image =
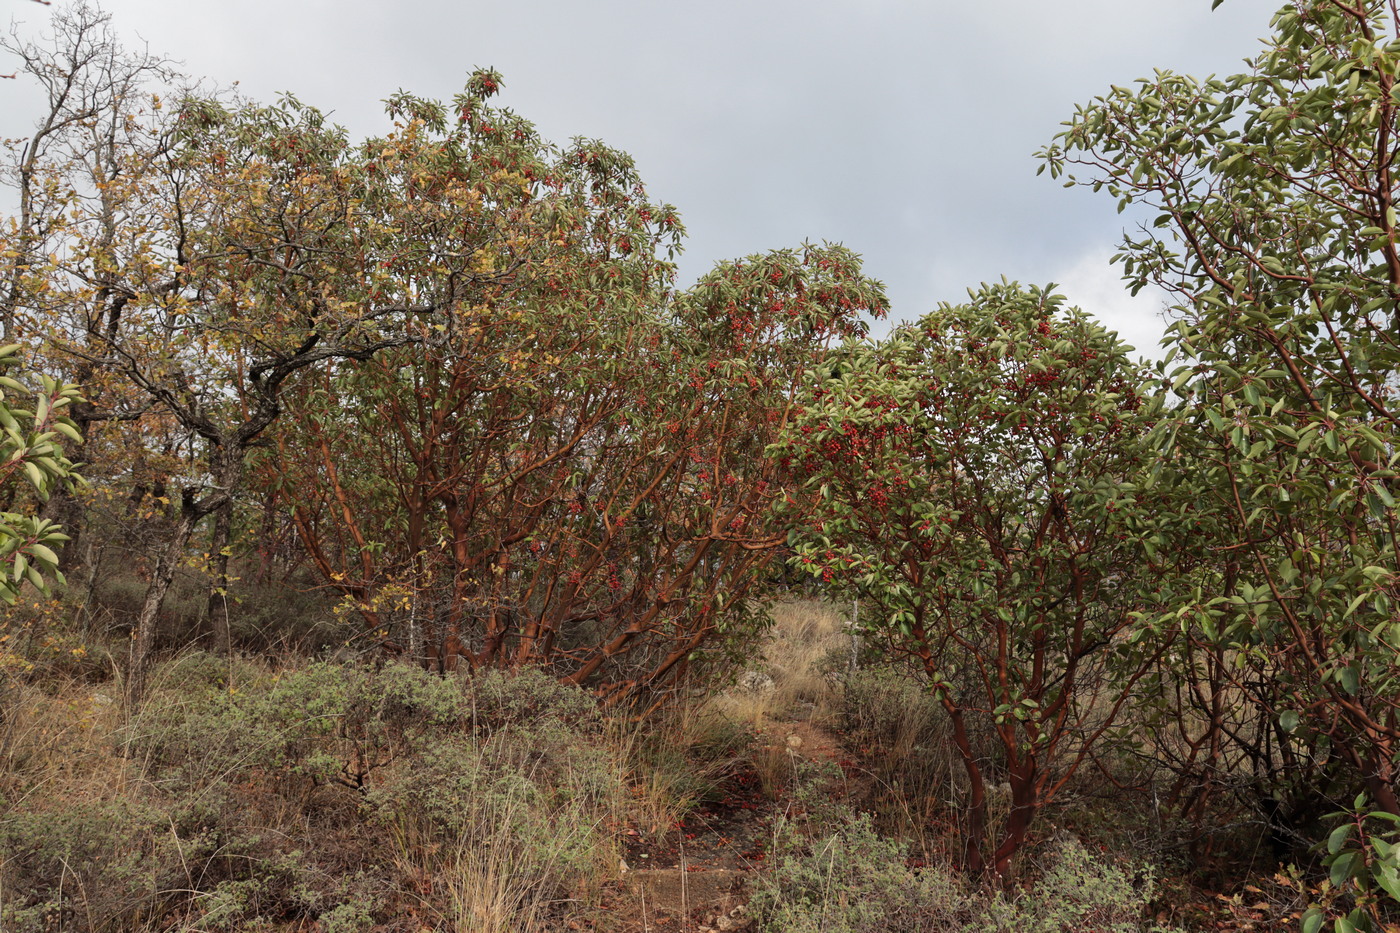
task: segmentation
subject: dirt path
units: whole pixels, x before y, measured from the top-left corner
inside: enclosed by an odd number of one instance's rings
[[[758,736],[753,758],[763,765],[737,774],[726,786],[727,794],[718,801],[700,806],[669,832],[650,837],[633,827],[625,833],[623,861],[627,869],[603,903],[594,928],[612,933],[726,933],[748,929],[751,924],[745,908],[754,875],[765,870],[775,820],[795,809],[791,775],[798,771],[811,772],[810,764],[824,765],[829,773],[816,792],[844,798],[851,795],[859,782],[837,736],[819,724],[807,721],[769,723]]]

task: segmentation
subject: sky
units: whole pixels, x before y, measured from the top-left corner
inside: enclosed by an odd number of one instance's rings
[[[886,283],[894,321],[914,320],[943,301],[960,302],[980,282],[1006,278],[1043,285],[1049,282],[1144,353],[1158,355],[1163,298],[1147,292],[1130,299],[1108,261],[1132,217],[1118,214],[1113,199],[1036,175],[1034,152],[1049,143],[1078,104],[1160,68],[1200,75],[1234,73],[1257,51],[1280,0],[1229,0],[1212,12],[1210,0],[861,0],[219,0],[102,0],[124,42],[182,61],[186,71],[267,101],[286,90],[325,110],[358,137],[385,132],[382,100],[398,90],[449,100],[476,66],[494,66],[505,78],[499,102],[534,122],[546,139],[598,138],[633,155],[652,198],[676,204],[689,232],[679,271],[684,285],[719,261],[810,241],[840,242],[863,255],[866,273]],[[0,82],[0,136],[22,135],[39,115],[19,80]],[[51,10],[31,0],[0,0],[23,34],[41,31]]]

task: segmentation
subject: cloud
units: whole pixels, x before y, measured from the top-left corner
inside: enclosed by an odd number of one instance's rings
[[[1120,335],[1122,340],[1136,349],[1137,354],[1159,361],[1165,354],[1159,344],[1167,325],[1163,310],[1166,303],[1165,293],[1151,286],[1143,289],[1135,296],[1131,295],[1121,277],[1121,270],[1109,262],[1115,250],[1105,247],[1097,247],[1082,256],[1053,278],[1058,285],[1057,291],[1065,295],[1069,304],[1077,306]]]

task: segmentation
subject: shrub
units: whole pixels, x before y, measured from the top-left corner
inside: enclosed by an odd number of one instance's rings
[[[155,807],[127,800],[95,802],[64,802],[50,808],[9,811],[0,822],[0,922],[0,928],[10,933],[45,933],[57,929],[81,931],[132,929],[158,911],[162,893],[180,886],[178,872],[181,860],[176,841],[171,837],[165,814]]]
[[[967,929],[973,903],[959,880],[948,872],[934,867],[917,870],[908,866],[904,845],[877,835],[866,815],[851,816],[836,832],[804,843],[796,824],[783,821],[776,830],[774,867],[769,885],[759,890],[750,905],[761,929],[769,933],[916,933]]]
[[[221,661],[209,665],[201,655],[182,663],[189,669],[182,683],[191,689],[153,699],[124,736],[134,751],[147,757],[160,775],[177,770],[189,786],[271,770],[286,779],[302,778],[314,786],[333,782],[363,790],[371,773],[398,758],[422,752],[442,735],[465,728],[471,709],[462,685],[408,665],[392,664],[380,668],[316,663],[249,690],[222,689]]]
[[[392,827],[399,858],[413,877],[426,878],[434,892],[424,901],[455,929],[510,930],[529,928],[552,905],[594,886],[618,859],[610,830],[622,805],[620,774],[600,744],[579,741],[579,723],[597,721],[591,699],[576,690],[560,694],[519,677],[487,678],[488,697],[476,696],[479,717],[497,724],[490,732],[459,734],[385,770],[377,786],[366,793],[366,807],[375,823]],[[538,702],[522,702],[527,694]]]
[[[25,730],[85,738],[91,754],[67,764],[102,765],[80,781],[53,766],[0,788],[15,804],[0,796],[0,930],[39,933],[169,929],[174,925],[213,931],[264,931],[314,919],[326,931],[364,933],[385,917],[415,910],[437,913],[449,928],[520,930],[560,901],[593,889],[618,860],[610,834],[624,804],[620,767],[602,738],[602,720],[593,697],[536,672],[512,677],[489,672],[474,680],[441,677],[406,665],[316,665],[275,673],[260,664],[191,652],[159,665],[144,706],[110,734],[89,734],[94,722],[92,689],[75,684],[68,695],[50,698]],[[102,802],[108,786],[121,786],[122,801]]]
[[[517,672],[483,671],[470,679],[471,716],[478,730],[491,731],[507,726],[530,725],[546,719],[593,732],[601,727],[602,719],[596,700],[578,687],[566,686],[542,670],[531,668]]]
[[[943,867],[913,867],[902,844],[877,834],[867,815],[846,815],[836,831],[804,840],[801,824],[784,820],[776,830],[772,875],[767,886],[757,892],[750,907],[765,933],[985,933],[1175,933],[1144,920],[1154,889],[1151,873],[1103,863],[1072,839],[1061,841],[1035,885],[1014,895],[968,890],[954,873]],[[832,818],[828,811],[812,825],[830,826]]]
[[[1007,933],[1080,933],[1091,929],[1100,933],[1172,933],[1165,928],[1150,924],[1144,919],[1154,891],[1154,880],[1151,871],[1137,871],[1094,858],[1077,840],[1070,837],[1060,841],[1044,873],[1034,886],[1013,898],[999,897],[989,905],[987,929]]]

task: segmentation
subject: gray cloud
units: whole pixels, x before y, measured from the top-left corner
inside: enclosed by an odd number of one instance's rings
[[[1071,278],[1070,297],[1148,346],[1157,299],[1115,300],[1111,272],[1091,274],[1117,241],[1124,222],[1110,202],[1036,176],[1031,152],[1048,142],[1077,103],[1162,67],[1199,74],[1230,71],[1256,50],[1279,0],[1229,0],[1213,13],[1208,0],[1006,0],[993,4],[868,0],[711,0],[705,3],[653,0],[468,0],[389,3],[380,0],[106,1],[120,33],[185,62],[188,70],[266,99],[285,89],[327,110],[357,134],[380,131],[381,100],[399,88],[450,98],[475,65],[494,65],[506,76],[504,103],[536,122],[546,138],[597,137],[634,154],[654,196],[678,205],[691,232],[682,270],[691,279],[719,259],[812,239],[839,240],[864,254],[869,272],[887,281],[898,317],[913,318],[942,300],[960,300],[968,286],[1003,275],[1038,282]],[[28,122],[21,92],[5,81],[1,133],[16,136]],[[10,0],[10,11],[38,26],[46,13],[39,5]]]

